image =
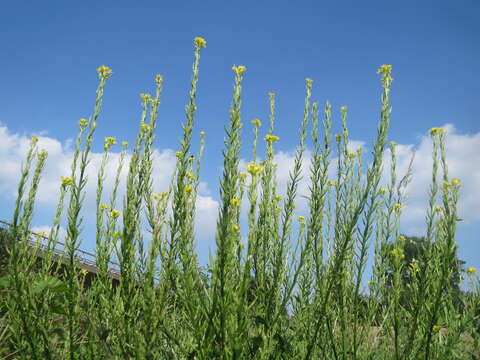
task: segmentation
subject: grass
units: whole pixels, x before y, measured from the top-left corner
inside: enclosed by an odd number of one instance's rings
[[[261,121],[252,121],[254,136],[252,159],[245,174],[240,171],[242,82],[247,68],[234,65],[234,90],[229,122],[226,127],[223,172],[220,182],[220,203],[216,231],[216,253],[206,268],[200,267],[195,248],[194,217],[205,136],[203,132],[197,157],[189,157],[195,121],[196,97],[201,52],[207,43],[196,37],[191,87],[177,160],[168,191],[154,194],[152,182],[152,153],[163,79],[156,75],[154,95],[143,94],[138,136],[130,151],[124,142],[111,194],[104,194],[105,169],[115,138],[105,138],[104,153],[97,178],[96,211],[96,260],[99,271],[88,288],[83,286],[86,275],[78,271],[76,254],[80,245],[81,213],[87,180],[86,173],[105,88],[112,71],[103,65],[97,69],[99,81],[92,118],[81,119],[70,174],[62,178],[59,201],[48,239],[48,252],[39,265],[29,247],[30,229],[41,174],[48,154],[37,147],[37,139],[33,137],[22,168],[12,223],[3,242],[8,256],[1,282],[0,355],[2,359],[397,359],[478,359],[480,295],[475,269],[469,268],[470,289],[454,301],[453,279],[456,263],[455,231],[460,180],[449,177],[445,153],[445,130],[438,128],[431,129],[433,165],[426,221],[427,254],[424,259],[405,264],[404,246],[406,238],[398,231],[403,202],[400,191],[406,183],[396,175],[395,142],[389,142],[391,65],[382,65],[379,70],[382,89],[380,118],[370,163],[366,164],[361,150],[350,152],[346,107],[341,108],[342,133],[333,135],[330,103],[323,108],[311,99],[312,80],[306,79],[304,115],[300,125],[299,139],[285,197],[280,197],[276,180],[275,149],[275,94],[269,94],[270,116],[265,140],[265,160],[257,159]],[[309,175],[308,216],[295,217],[295,205],[302,172]],[[65,270],[60,275],[53,258],[61,223],[67,223]],[[382,189],[383,160],[388,147],[391,158],[390,184]],[[120,263],[120,283],[114,287],[108,273],[112,258]],[[246,243],[240,237],[240,208],[247,201]],[[374,263],[367,289],[363,281],[370,250],[373,246]],[[124,199],[117,199],[122,167],[128,166]],[[307,142],[311,142],[312,160],[309,169],[302,169]],[[329,179],[330,168],[336,167],[336,179]]]

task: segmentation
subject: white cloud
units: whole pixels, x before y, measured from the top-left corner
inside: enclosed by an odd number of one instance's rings
[[[53,209],[57,204],[59,193],[61,176],[70,176],[73,156],[73,150],[70,145],[71,141],[63,143],[51,137],[38,135],[38,148],[48,150],[48,156],[46,164],[41,180],[37,197],[37,204],[42,210],[49,209],[53,217]],[[6,126],[0,126],[0,164],[2,164],[0,172],[0,195],[13,203],[16,195],[21,166],[30,143],[30,137],[17,134],[10,134]],[[202,236],[207,236],[211,237],[214,232],[218,204],[213,198],[209,196],[210,192],[206,183],[202,181],[199,185],[199,194],[197,200],[197,233]],[[176,159],[174,151],[170,149],[159,150],[155,149],[153,153],[153,168],[152,173],[154,192],[168,190],[170,178],[174,170]],[[85,204],[83,213],[87,222],[93,221],[94,205],[97,183],[97,174],[101,163],[102,153],[91,152],[90,159],[87,169],[88,183],[87,181]],[[120,156],[119,152],[112,151],[109,156],[109,160],[106,167],[103,197],[103,202],[109,202],[110,194],[113,188],[115,176]],[[130,158],[127,154],[123,168],[117,201],[117,206],[121,207],[124,191],[125,180],[128,170],[128,163]],[[41,231],[50,230],[45,227],[36,227]]]

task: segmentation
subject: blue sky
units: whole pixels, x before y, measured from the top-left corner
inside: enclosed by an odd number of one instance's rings
[[[0,19],[4,31],[0,31],[2,80],[0,87],[0,125],[3,129],[3,160],[15,163],[15,151],[5,144],[20,144],[23,137],[40,133],[58,151],[57,155],[68,152],[68,140],[75,136],[77,119],[91,115],[97,80],[95,69],[104,63],[115,72],[106,87],[103,111],[96,136],[95,151],[100,152],[103,136],[116,136],[119,141],[133,141],[139,118],[139,93],[153,91],[153,76],[158,73],[164,76],[164,90],[161,101],[156,146],[166,160],[178,147],[190,80],[194,37],[201,36],[208,40],[201,59],[195,132],[205,131],[207,144],[203,168],[204,196],[211,201],[217,200],[218,180],[222,163],[223,127],[227,122],[233,82],[232,64],[245,65],[247,70],[244,82],[242,116],[245,121],[243,158],[248,159],[251,139],[249,120],[256,118],[267,121],[269,91],[277,94],[277,135],[281,137],[278,147],[288,158],[297,143],[297,130],[303,114],[304,80],[307,76],[314,80],[313,99],[323,104],[328,99],[334,108],[335,132],[339,127],[339,107],[348,106],[351,138],[364,143],[367,148],[373,141],[379,116],[380,83],[375,70],[382,64],[393,64],[392,115],[391,138],[403,146],[405,159],[412,148],[418,149],[419,169],[428,164],[428,139],[424,137],[429,128],[449,124],[452,134],[452,176],[460,177],[465,184],[462,194],[468,202],[460,206],[466,221],[458,226],[459,255],[471,266],[480,267],[480,247],[477,234],[480,229],[480,185],[480,172],[476,150],[480,150],[480,125],[474,110],[480,97],[478,64],[480,59],[480,4],[476,1],[460,1],[404,1],[400,2],[370,1],[244,1],[240,3],[213,1],[161,2],[157,1],[11,2],[3,4]],[[0,170],[0,201],[5,204],[0,211],[0,217],[8,219],[13,202],[11,165]],[[46,225],[53,215],[51,204],[46,200],[38,208],[37,225]],[[405,220],[405,229],[411,232],[419,227],[416,212]],[[421,203],[423,198],[412,189],[412,204]],[[206,253],[207,245],[199,245],[200,250]],[[418,185],[429,186],[419,180]]]

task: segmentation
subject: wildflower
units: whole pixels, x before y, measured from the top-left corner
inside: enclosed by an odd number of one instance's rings
[[[340,110],[343,112],[346,112],[347,111],[347,107],[345,106],[341,106]]]
[[[442,211],[442,207],[440,206],[435,206],[434,209],[435,212],[441,212]]]
[[[155,81],[157,85],[161,84],[163,81],[163,79],[162,75],[158,74],[155,77]]]
[[[278,195],[277,194],[274,198],[275,201],[281,201],[282,199],[282,197]]]
[[[233,228],[235,231],[239,231],[240,229],[240,228],[236,223],[235,225],[234,223]]]
[[[298,218],[297,218],[299,222],[303,222],[305,219],[305,217],[303,216],[298,216]]]
[[[445,129],[437,127],[432,127],[428,132],[431,136],[440,135],[444,135],[448,132]]]
[[[404,235],[399,235],[397,239],[399,242],[404,242],[406,239]]]
[[[115,137],[105,137],[104,142],[104,148],[105,150],[109,150],[111,147],[111,146],[116,144],[117,142]]]
[[[142,93],[139,95],[142,100],[147,102],[151,100],[151,96],[150,94],[146,94]]]
[[[262,171],[263,171],[263,167],[258,165],[257,166],[255,162],[250,162],[246,167],[247,171],[253,176],[257,175],[258,174]]]
[[[389,252],[391,256],[395,258],[404,259],[405,257],[402,249],[398,248],[395,248]]]
[[[417,262],[415,261],[413,261],[413,262],[409,264],[410,268],[413,274],[414,273],[418,273],[419,271],[419,267]]]
[[[332,186],[336,186],[336,185],[335,181],[331,180],[328,180],[327,183],[327,185]]]
[[[88,126],[89,124],[88,120],[84,118],[82,118],[78,121],[78,125],[82,128],[84,128]]]
[[[230,204],[234,206],[239,206],[240,204],[240,199],[236,198],[232,198],[234,199],[231,199]]]
[[[84,269],[81,269],[80,271],[80,275],[85,276],[88,274],[88,270]]]
[[[238,75],[241,75],[246,71],[246,67],[242,65],[238,66],[234,66],[236,65],[232,66],[232,70]]]
[[[260,127],[261,125],[261,121],[259,119],[255,119],[250,122],[257,127]]]
[[[123,148],[126,148],[128,146],[128,142],[127,141],[123,141],[121,144]]]
[[[34,136],[31,137],[31,142],[32,144],[36,144],[38,141],[38,137]]]
[[[175,154],[175,155],[178,159],[182,154],[182,152],[177,151]]]
[[[394,205],[394,209],[397,213],[398,212],[402,209],[402,204],[398,203]]]
[[[70,177],[65,177],[61,176],[61,178],[62,186],[66,187],[67,186],[73,185],[74,183],[73,179]]]
[[[356,153],[352,152],[351,151],[348,155],[348,156],[350,159],[354,159],[356,157]]]
[[[387,65],[383,64],[377,71],[377,74],[389,74],[392,70],[392,65]]]
[[[241,173],[239,176],[241,180],[245,180],[247,175],[246,173]]]
[[[186,172],[185,176],[190,179],[192,179],[192,180],[196,178],[197,177],[193,174],[189,172]]]
[[[476,273],[477,275],[477,269],[472,267],[467,267],[467,273],[475,275]]]
[[[205,136],[205,131],[200,131],[200,136],[203,137]]]
[[[453,178],[451,181],[451,184],[456,186],[459,185],[460,185],[461,181],[461,180],[457,178]]]
[[[439,332],[441,328],[441,326],[439,325],[434,325],[432,329],[433,332]]]
[[[189,194],[191,193],[193,189],[192,186],[188,185],[185,186],[185,191],[188,195]]]
[[[109,209],[109,205],[105,204],[101,204],[100,207],[101,210],[107,210]]]
[[[118,218],[120,216],[120,212],[117,210],[113,209],[110,213],[110,216],[114,219]]]
[[[40,159],[44,159],[48,156],[48,152],[47,151],[43,149],[43,150],[40,151],[38,155],[38,156]]]
[[[273,142],[277,142],[279,139],[279,137],[274,135],[268,134],[267,134],[264,139],[268,142],[273,143]]]
[[[112,71],[111,69],[106,66],[103,65],[97,68],[97,73],[98,73],[100,78],[107,79],[111,77]]]
[[[311,86],[311,85],[313,82],[314,81],[310,78],[306,78],[305,80],[307,85]]]
[[[380,191],[381,194],[383,195],[387,193],[387,189],[383,188],[381,188]]]
[[[142,124],[141,126],[141,130],[145,132],[148,132],[152,130],[152,129],[151,125],[147,124]]]
[[[201,48],[205,48],[206,46],[206,40],[203,38],[199,37],[195,37],[194,39],[194,43],[195,47]]]

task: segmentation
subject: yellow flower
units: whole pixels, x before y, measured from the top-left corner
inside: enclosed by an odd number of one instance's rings
[[[188,185],[185,186],[185,191],[188,195],[189,194],[191,193],[193,189],[192,186]]]
[[[343,112],[346,112],[347,111],[347,107],[345,106],[341,106],[340,110]]]
[[[406,239],[404,235],[399,235],[397,239],[399,242],[404,242]]]
[[[200,131],[200,136],[203,137],[205,136],[205,131]]]
[[[104,142],[104,148],[105,150],[109,150],[111,147],[111,146],[116,144],[117,142],[115,137],[105,137]]]
[[[62,186],[66,187],[67,186],[73,185],[74,183],[73,179],[70,177],[65,177],[61,176],[61,178]]]
[[[110,216],[115,219],[119,217],[120,216],[120,212],[117,210],[113,209],[110,213]]]
[[[239,231],[240,229],[240,228],[236,223],[235,225],[234,223],[233,228],[235,231]]]
[[[392,65],[387,65],[383,64],[377,71],[377,74],[390,74],[392,70]]]
[[[82,118],[78,121],[78,125],[82,128],[87,127],[89,124],[88,120],[84,118]]]
[[[232,198],[234,199],[231,199],[230,204],[234,206],[239,206],[240,204],[240,199],[236,198]]]
[[[140,97],[143,101],[147,101],[147,102],[151,100],[151,96],[150,94],[146,94],[142,93],[139,95]]]
[[[435,212],[441,212],[442,211],[442,207],[440,206],[435,206],[434,209]]]
[[[148,132],[152,130],[152,129],[151,125],[147,124],[142,124],[141,126],[141,130],[145,132]]]
[[[383,195],[387,193],[387,189],[383,188],[381,188],[380,191],[381,194]]]
[[[111,69],[106,66],[103,65],[97,68],[97,73],[98,73],[100,78],[107,79],[111,77],[112,71]]]
[[[101,210],[107,210],[109,209],[109,205],[105,204],[101,204],[100,207]]]
[[[313,82],[314,81],[310,78],[306,78],[305,80],[307,85],[310,86],[311,86],[311,85]]]
[[[418,262],[413,262],[409,264],[409,265],[411,269],[412,273],[418,273],[419,271],[419,267],[417,263]]]
[[[395,258],[404,259],[405,257],[402,249],[398,248],[396,248],[390,251],[390,255]]]
[[[186,172],[185,176],[190,179],[192,179],[192,180],[196,178],[197,177],[193,174],[189,172]]]
[[[82,276],[86,276],[88,274],[88,270],[84,269],[82,269],[81,268],[80,273]]]
[[[32,144],[36,144],[38,141],[38,137],[34,136],[31,137],[31,142]]]
[[[262,171],[263,171],[263,167],[258,165],[257,166],[255,162],[250,162],[246,167],[247,171],[253,176],[257,175],[258,174]]]
[[[394,209],[397,213],[398,212],[402,209],[402,204],[398,203],[394,205]]]
[[[473,274],[475,274],[473,275],[477,274],[477,269],[476,269],[472,267],[467,267],[466,271],[468,272],[466,273]]]
[[[155,77],[155,81],[157,85],[161,84],[163,81],[163,76],[159,74],[158,73]]]
[[[454,186],[460,185],[461,181],[461,180],[457,178],[453,178],[451,181],[452,185],[456,185]]]
[[[126,141],[124,141],[120,144],[122,144],[122,147],[126,148],[128,146],[128,142]]]
[[[448,132],[445,129],[437,127],[432,127],[428,132],[431,136],[440,135],[444,135]]]
[[[262,126],[261,125],[261,121],[259,119],[255,119],[251,121],[252,124],[258,127]]]
[[[241,75],[246,71],[246,67],[242,65],[238,66],[234,66],[236,65],[232,66],[232,70],[238,75]]]
[[[277,194],[274,198],[274,200],[279,201],[283,200],[282,199],[282,197],[278,195]]]
[[[305,219],[305,217],[303,216],[298,216],[298,218],[297,218],[299,222],[303,222]]]
[[[279,139],[279,137],[274,135],[268,134],[263,138],[268,142],[272,142],[270,143],[277,142]]]
[[[192,155],[190,156],[189,156],[188,160],[191,162],[195,161],[194,160],[194,156]]]
[[[433,332],[439,332],[441,330],[441,326],[439,325],[434,325],[432,329]]]
[[[348,155],[348,156],[350,159],[354,159],[356,157],[356,153],[352,152],[351,151]]]
[[[246,173],[241,173],[239,176],[241,180],[245,180],[247,175]]]
[[[204,38],[200,37],[195,37],[194,40],[194,45],[199,48],[205,48],[206,46],[206,40]]]
[[[175,154],[175,155],[178,159],[182,154],[182,152],[177,151]]]

